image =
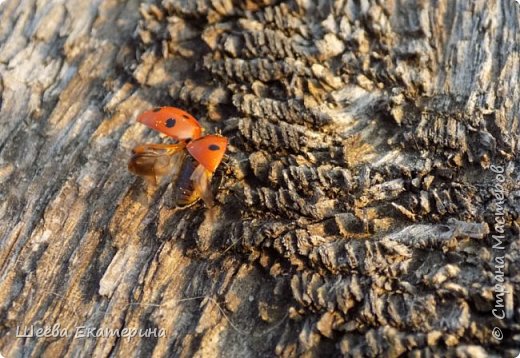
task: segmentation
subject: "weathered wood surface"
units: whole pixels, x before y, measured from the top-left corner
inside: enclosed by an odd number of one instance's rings
[[[136,1],[8,0],[0,4],[0,351],[5,357],[34,356],[289,356],[452,356],[464,357],[515,356],[520,345],[520,265],[518,156],[519,144],[519,6],[513,1],[296,1],[165,0],[154,5]],[[157,134],[134,121],[138,112],[157,105],[176,105],[195,113],[209,132],[218,129],[231,138],[228,161],[217,174],[221,182],[215,209],[207,210],[200,204],[184,210],[172,210],[167,181],[154,190],[125,170],[130,151],[137,143],[165,141]],[[16,327],[44,327],[56,324],[74,334],[75,327],[165,329],[166,337],[16,338]],[[497,320],[494,315],[497,256],[504,256],[505,319]],[[505,250],[493,249],[497,206],[505,211]],[[497,177],[489,168],[491,164],[505,166],[504,205],[492,193]],[[505,333],[502,342],[492,336],[494,325]]]

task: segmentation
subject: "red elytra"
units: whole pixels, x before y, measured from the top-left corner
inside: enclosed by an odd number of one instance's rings
[[[208,135],[188,143],[186,147],[189,153],[202,165],[209,171],[213,173],[221,162],[227,147],[227,138],[219,135]]]
[[[201,136],[202,128],[198,121],[194,117],[184,110],[174,107],[159,107],[152,110],[144,112],[137,118],[138,122],[142,123],[149,127],[180,141],[187,140],[197,139]]]

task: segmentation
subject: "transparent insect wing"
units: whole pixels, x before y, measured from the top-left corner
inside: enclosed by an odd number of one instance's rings
[[[152,177],[155,183],[157,177],[160,176],[171,173],[175,173],[182,161],[184,145],[182,144],[144,144],[134,148],[132,152],[132,156],[128,164],[128,169],[135,174],[146,177]]]
[[[213,195],[211,191],[211,185],[210,185],[213,173],[206,169],[203,165],[199,164],[192,174],[191,179],[193,183],[195,190],[205,203],[207,207],[212,207],[214,204]]]
[[[136,119],[141,123],[164,134],[169,136],[179,141],[199,138],[202,132],[202,128],[198,121],[191,115],[187,112],[178,108],[172,107],[159,107],[152,110],[144,112]]]
[[[221,162],[227,147],[227,138],[219,135],[208,135],[188,143],[187,148],[188,152],[203,166],[209,171],[213,173]]]

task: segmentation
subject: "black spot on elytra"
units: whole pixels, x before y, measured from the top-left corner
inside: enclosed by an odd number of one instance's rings
[[[208,149],[212,151],[216,151],[220,149],[220,147],[218,145],[212,144],[208,146]]]
[[[190,118],[187,114],[183,114],[182,116],[187,119],[191,119]]]
[[[161,107],[157,107],[152,110],[154,112],[159,112],[161,109]]]
[[[176,120],[172,118],[168,118],[165,123],[166,127],[171,128],[175,126],[176,122]]]

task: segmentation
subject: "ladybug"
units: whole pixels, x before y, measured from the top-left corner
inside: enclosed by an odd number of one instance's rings
[[[157,177],[164,175],[173,170],[174,174],[174,201],[177,206],[182,207],[192,204],[201,198],[209,208],[213,206],[213,196],[211,190],[211,180],[213,175],[223,158],[227,147],[227,138],[217,134],[201,136],[202,128],[196,119],[183,110],[172,107],[164,107],[145,112],[138,117],[138,121],[167,135],[177,140],[175,144],[145,144],[135,147],[132,151],[132,156],[128,164],[128,169],[135,174],[150,178],[155,182]]]

